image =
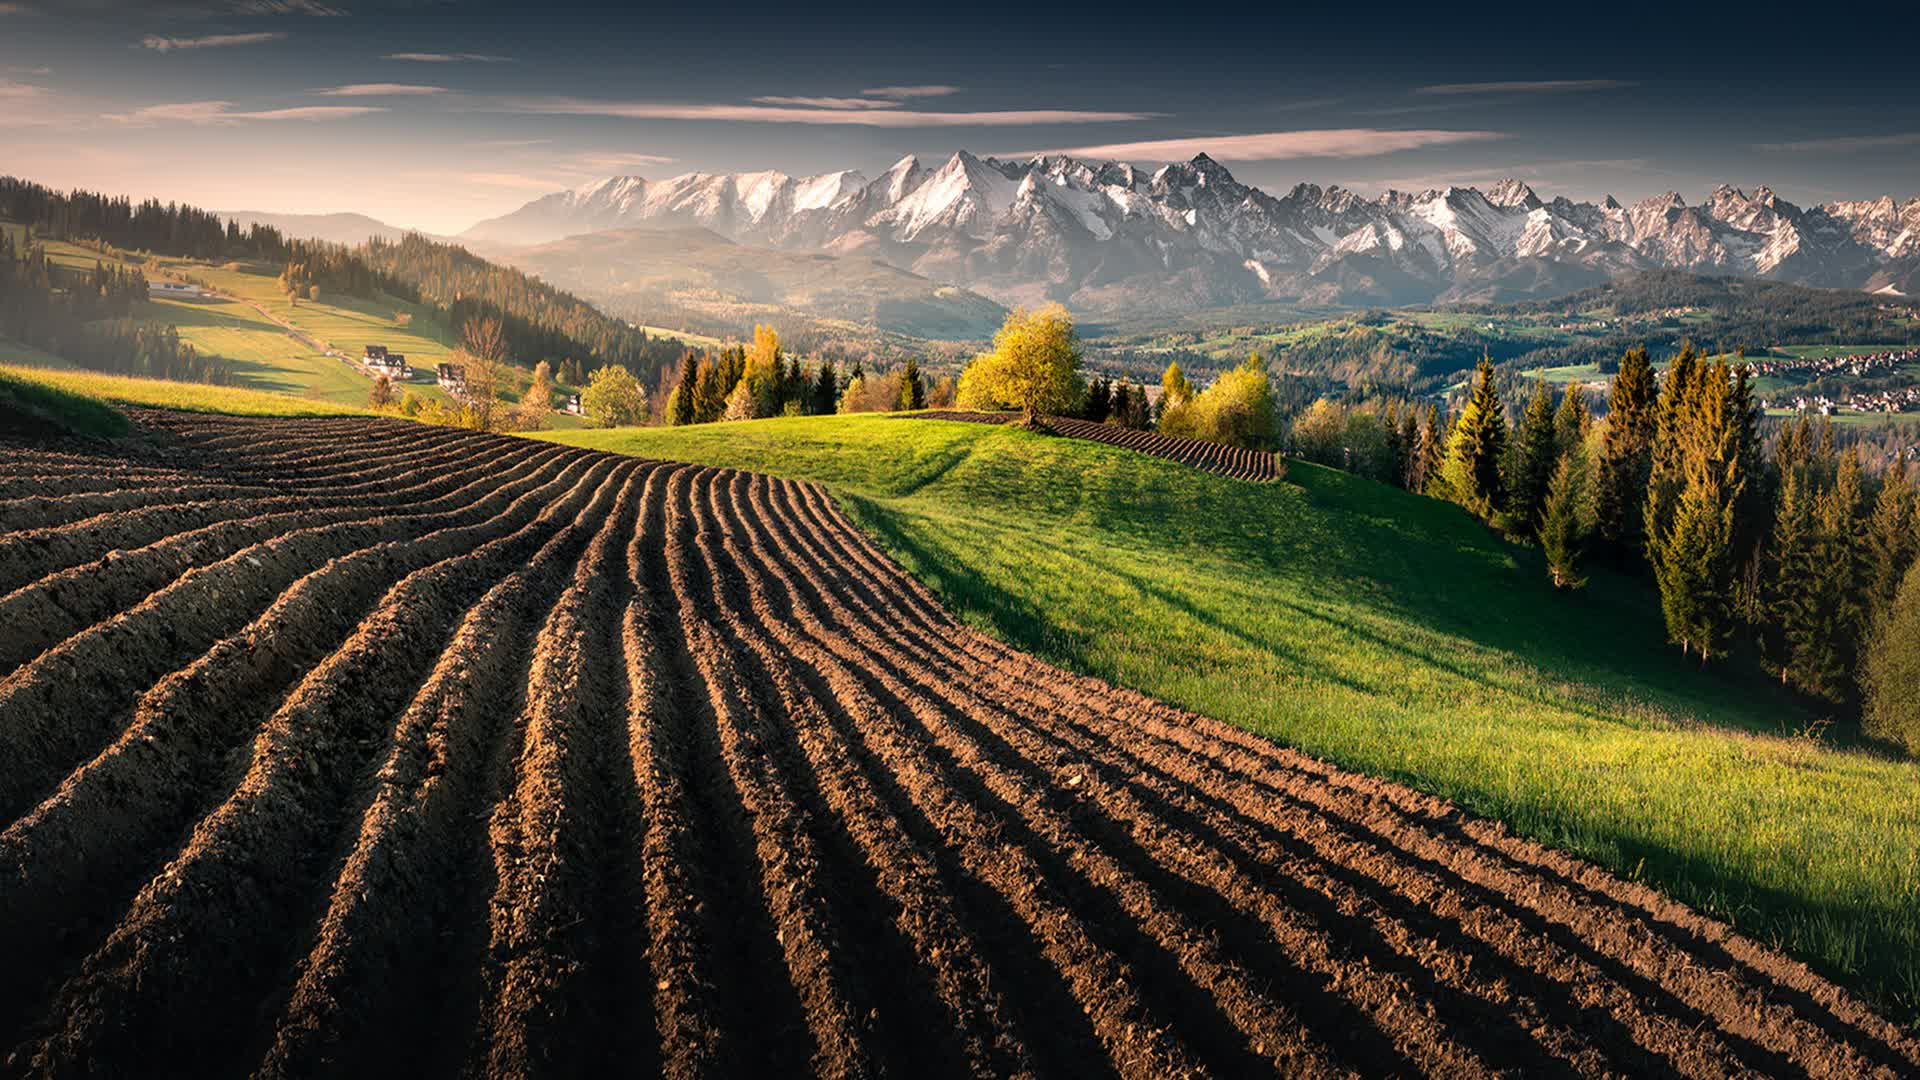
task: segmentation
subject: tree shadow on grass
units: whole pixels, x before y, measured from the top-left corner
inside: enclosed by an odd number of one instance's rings
[[[984,582],[980,574],[937,548],[922,543],[900,525],[897,513],[875,501],[842,489],[833,495],[857,525],[874,537],[892,559],[934,593],[948,609],[966,621],[987,624],[1004,640],[1058,665],[1077,671],[1087,671],[1088,636],[1052,625],[1035,605]]]

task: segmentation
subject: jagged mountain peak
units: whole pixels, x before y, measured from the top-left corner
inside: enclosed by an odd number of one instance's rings
[[[1279,197],[1242,183],[1207,153],[1145,172],[1130,164],[1051,153],[1006,160],[959,149],[929,165],[909,154],[875,177],[850,169],[799,178],[773,170],[740,174],[692,172],[654,182],[635,176],[610,177],[535,201],[466,234],[473,242],[520,245],[597,230],[699,226],[744,245],[863,255],[1016,303],[1059,297],[1093,311],[1149,305],[1186,308],[1272,299],[1372,303],[1509,295],[1487,282],[1519,281],[1518,289],[1577,287],[1635,269],[1671,268],[1780,277],[1828,286],[1858,286],[1879,268],[1920,254],[1920,199],[1875,198],[1801,209],[1766,187],[1716,186],[1697,207],[1672,190],[1624,206],[1610,194],[1596,204],[1556,195],[1549,201],[1516,177],[1480,188],[1458,185],[1367,197],[1335,184],[1298,183]]]
[[[1539,208],[1543,204],[1531,187],[1518,179],[1509,177],[1497,183],[1484,194],[1487,200],[1494,205],[1502,207],[1523,207],[1527,209]]]

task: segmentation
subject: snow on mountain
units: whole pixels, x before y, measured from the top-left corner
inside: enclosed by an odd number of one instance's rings
[[[1882,198],[1802,208],[1761,187],[1750,192],[1723,184],[1696,207],[1672,191],[1624,206],[1609,196],[1598,204],[1542,197],[1522,181],[1364,197],[1337,186],[1299,185],[1279,197],[1245,185],[1205,154],[1146,173],[1130,165],[1048,155],[1010,162],[959,151],[930,168],[910,155],[874,179],[848,169],[799,179],[779,172],[684,175],[657,181],[617,176],[537,199],[511,214],[475,225],[464,238],[479,245],[519,246],[613,228],[698,226],[743,244],[874,258],[1010,302],[1061,299],[1090,311],[1190,307],[1273,299],[1360,303],[1400,302],[1546,288],[1649,267],[1772,277],[1831,287],[1877,287],[1920,259],[1920,199]]]

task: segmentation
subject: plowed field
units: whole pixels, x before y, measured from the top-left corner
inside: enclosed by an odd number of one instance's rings
[[[1280,472],[1274,455],[1268,451],[1238,448],[1208,441],[1065,417],[1048,416],[1046,425],[1057,434],[1115,445],[1153,456],[1164,458],[1233,479],[1263,482],[1278,479]],[[935,410],[910,414],[912,418],[996,424],[1008,423],[1016,418],[1016,414]]]
[[[397,422],[240,419],[153,413],[139,417],[153,448],[109,453],[76,445],[0,447],[0,1021],[7,1073],[36,1075],[764,1075],[1747,1074],[1852,1077],[1920,1072],[1916,1042],[1807,969],[1659,897],[1398,786],[1343,772],[1243,732],[1041,663],[962,627],[858,533],[816,486]]]

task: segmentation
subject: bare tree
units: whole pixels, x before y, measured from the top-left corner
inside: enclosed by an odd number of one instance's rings
[[[469,320],[462,328],[462,351],[464,355],[469,409],[476,428],[489,431],[501,429],[507,419],[506,411],[499,407],[499,392],[508,360],[508,345],[502,322],[496,316]]]

